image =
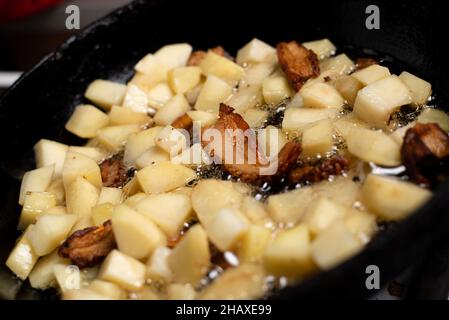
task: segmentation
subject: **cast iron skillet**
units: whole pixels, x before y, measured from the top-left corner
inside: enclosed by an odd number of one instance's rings
[[[438,95],[441,107],[445,107],[441,102],[448,101],[449,88],[448,64],[441,44],[445,39],[443,23],[447,15],[441,3],[435,1],[405,2],[374,1],[380,8],[381,30],[367,30],[365,26],[365,9],[372,1],[346,1],[302,3],[292,4],[279,0],[266,5],[259,2],[228,1],[219,2],[184,1],[180,3],[168,1],[136,1],[95,23],[68,40],[56,51],[47,57],[19,80],[0,99],[0,136],[3,142],[0,160],[0,244],[1,258],[0,286],[5,298],[49,298],[53,295],[34,291],[14,278],[4,266],[4,260],[18,234],[15,230],[20,210],[17,201],[21,175],[34,167],[32,147],[41,137],[73,144],[83,142],[67,134],[63,128],[74,107],[83,101],[82,95],[90,81],[99,78],[127,81],[132,76],[132,66],[144,55],[168,43],[189,42],[196,48],[206,48],[222,44],[231,54],[252,38],[257,37],[273,44],[283,40],[295,39],[304,41],[328,37],[339,46],[352,45],[385,53],[403,63],[405,69],[430,81]],[[375,238],[362,253],[329,272],[321,273],[299,285],[283,289],[273,298],[363,298],[373,293],[365,288],[366,270],[367,265],[379,265],[382,284],[394,276],[439,240],[449,227],[449,180],[436,189],[435,195],[425,206],[405,221],[392,225]]]

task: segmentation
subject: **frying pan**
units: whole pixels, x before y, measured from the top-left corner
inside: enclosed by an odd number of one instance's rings
[[[269,3],[230,0],[221,2],[184,1],[180,3],[172,1],[136,1],[100,20],[66,41],[63,45],[20,78],[0,99],[0,136],[3,140],[0,161],[0,247],[1,257],[0,288],[7,288],[4,298],[53,298],[54,294],[35,291],[15,278],[4,266],[4,261],[17,236],[16,227],[20,210],[17,201],[21,175],[34,167],[32,147],[41,137],[71,144],[83,143],[64,131],[64,125],[76,105],[83,102],[83,93],[91,80],[102,78],[125,82],[131,77],[134,64],[143,56],[167,43],[188,42],[196,48],[208,48],[220,44],[232,53],[251,39],[257,37],[271,44],[284,40],[296,39],[300,42],[327,37],[341,48],[369,48],[395,59],[401,67],[431,82],[441,107],[447,107],[442,103],[449,101],[449,78],[447,57],[442,44],[445,38],[443,22],[449,21],[441,1],[340,1],[330,2],[322,1],[289,3],[281,0]],[[445,181],[435,191],[434,197],[415,213],[405,220],[391,225],[380,233],[361,253],[330,271],[321,273],[297,285],[282,289],[270,298],[363,298],[375,293],[365,288],[366,266],[375,265],[380,268],[380,283],[384,284],[434,245],[449,229],[449,181]],[[369,4],[376,4],[380,10],[380,30],[368,30],[365,25],[366,16],[365,9]],[[359,51],[367,54],[372,51]]]

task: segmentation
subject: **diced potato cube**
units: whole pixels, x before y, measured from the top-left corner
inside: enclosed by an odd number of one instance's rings
[[[141,187],[136,176],[134,176],[128,183],[127,182],[123,188],[122,187],[123,193],[125,198],[133,195],[142,191]]]
[[[126,93],[127,87],[126,85],[106,80],[100,80],[100,79],[92,82],[88,87],[85,93],[85,97],[91,101],[95,104],[101,107],[106,110],[110,109],[112,105],[121,105],[124,99]]]
[[[189,166],[194,166],[204,164],[211,164],[212,160],[204,150],[202,147],[201,143],[196,143],[176,156],[171,158],[171,162],[175,164],[181,164]]]
[[[377,131],[354,126],[349,133],[346,139],[349,152],[361,159],[368,162],[374,162],[375,164],[387,166],[396,166],[401,163],[400,146],[389,136],[381,131]]]
[[[96,279],[88,286],[88,290],[89,290],[113,300],[119,300],[123,299],[127,296],[126,295],[125,291],[115,284],[111,282]]]
[[[146,92],[144,91],[138,86],[132,83],[128,83],[126,94],[123,103],[123,107],[132,111],[139,113],[145,114],[148,112],[149,102],[149,98]],[[149,90],[149,92],[154,89],[153,88]]]
[[[140,156],[147,150],[155,145],[155,138],[160,132],[164,127],[157,126],[144,130],[136,134],[129,135],[125,148],[124,156],[123,160],[125,164],[132,165],[138,158]]]
[[[244,69],[240,66],[227,58],[217,54],[211,50],[209,50],[199,66],[203,74],[207,76],[212,75],[225,80],[230,81],[238,81],[243,77],[244,73]]]
[[[28,240],[28,235],[33,226],[29,226],[17,243],[9,255],[5,263],[8,268],[22,280],[27,279],[30,273],[37,261],[39,257],[34,251]]]
[[[68,212],[75,214],[80,218],[90,216],[92,207],[96,205],[98,200],[99,194],[99,190],[87,180],[79,175],[69,186],[66,190],[66,203]]]
[[[348,114],[335,120],[333,124],[334,128],[338,134],[346,140],[350,134],[351,130],[354,128],[359,128],[359,127],[368,129],[369,128],[367,124],[358,118],[352,113]]]
[[[188,284],[180,284],[174,283],[167,286],[167,299],[172,300],[192,300],[196,297],[196,293],[192,285]]]
[[[197,86],[191,89],[185,93],[185,95],[190,105],[195,105],[199,95],[203,87],[204,83],[203,79]]]
[[[110,187],[102,187],[100,193],[97,204],[110,203],[114,205],[121,203],[122,199],[123,192],[122,189],[118,188]]]
[[[249,224],[246,218],[241,212],[234,209],[227,209],[227,208],[219,211],[212,220],[208,226],[206,226],[206,231],[212,243],[220,250],[224,252],[235,248],[237,244],[249,228]]]
[[[25,197],[27,193],[32,192],[45,192],[51,183],[54,172],[55,165],[51,165],[43,167],[37,169],[26,172],[23,177],[21,185],[19,199],[19,204],[22,205],[24,204]]]
[[[200,82],[201,78],[201,68],[194,66],[189,66],[187,67],[182,67],[171,70],[168,74],[168,83],[173,91],[177,94],[183,94],[197,86]]]
[[[116,151],[123,147],[129,136],[134,133],[138,133],[141,129],[139,124],[130,124],[128,125],[124,125],[110,126],[103,128],[98,131],[98,141],[108,149],[112,151]]]
[[[319,155],[324,155],[332,150],[333,146],[333,128],[332,124],[330,120],[326,119],[318,122],[305,129],[304,128],[302,139],[302,150],[301,157],[307,157]]]
[[[162,107],[165,104],[173,97],[173,93],[171,89],[167,83],[160,83],[152,88],[147,94],[148,100],[148,105],[153,108],[158,109]]]
[[[106,157],[106,153],[102,150],[98,148],[85,146],[70,146],[68,150],[68,152],[73,152],[81,154],[90,158],[96,162],[100,162]]]
[[[168,264],[168,258],[172,251],[168,248],[162,246],[155,249],[153,253],[147,262],[147,275],[151,280],[156,281],[154,280],[170,281],[172,278],[172,272]]]
[[[415,103],[421,105],[426,103],[431,94],[431,84],[428,82],[405,71],[398,76],[404,82],[411,92],[412,100]]]
[[[108,255],[102,265],[98,277],[102,280],[112,282],[127,290],[138,290],[144,286],[146,273],[146,266],[139,261],[117,250],[113,250]]]
[[[262,257],[269,242],[271,238],[271,231],[261,226],[253,225],[249,227],[249,228],[242,238],[241,243],[238,249],[238,256],[240,261],[247,262],[255,262],[259,261]]]
[[[263,81],[262,88],[263,97],[265,102],[269,104],[273,104],[274,105],[280,103],[283,99],[289,98],[293,96],[293,92],[288,82],[285,77],[281,76],[276,76],[278,77],[273,77],[267,78]]]
[[[166,79],[165,77],[162,81],[159,77],[154,77],[150,74],[143,73],[137,71],[135,74],[128,83],[129,84],[127,85],[132,84],[138,87],[141,91],[145,93],[149,91],[156,85],[167,80]],[[164,73],[162,69],[160,69],[161,73],[166,77],[166,73]],[[144,101],[144,99],[141,100]]]
[[[115,209],[111,220],[117,245],[120,251],[127,255],[137,259],[141,259],[149,257],[158,246],[164,246],[166,243],[166,237],[158,227],[147,217],[137,212],[125,205],[118,205]]]
[[[328,72],[334,75],[343,75],[348,74],[354,70],[355,69],[355,65],[353,61],[345,54],[340,54],[336,56],[325,60],[320,64],[320,70],[322,74]]]
[[[392,112],[401,106],[406,105],[412,102],[412,100],[409,89],[405,85],[397,76],[393,75],[372,83],[359,91],[355,100],[354,109],[355,114],[361,119],[377,127],[384,128]]]
[[[181,283],[189,283],[196,286],[209,269],[210,263],[210,257],[209,244],[206,233],[199,223],[188,230],[185,235],[172,251],[168,258],[168,263],[173,274],[174,280]]]
[[[301,131],[312,123],[316,122],[320,120],[336,118],[335,117],[339,114],[339,110],[336,108],[323,109],[307,108],[289,108],[285,111],[284,118],[282,124],[282,129],[286,131]]]
[[[40,216],[34,226],[29,232],[27,236],[28,240],[36,254],[40,256],[46,255],[50,253],[59,246],[62,241],[66,239],[72,227],[75,223],[77,219],[77,216],[72,214],[58,215],[49,214]]]
[[[312,188],[306,187],[290,191],[279,194],[269,196],[267,202],[267,208],[270,215],[272,219],[276,222],[286,224],[295,224],[302,217],[305,212],[305,208],[306,208],[313,198],[313,193]]]
[[[312,235],[315,236],[317,235],[328,227],[337,219],[344,217],[348,210],[349,209],[327,198],[323,197],[318,197],[310,203],[306,210],[303,218],[301,222],[307,225]]]
[[[109,114],[109,120],[112,126],[113,125],[138,124],[143,125],[147,125],[152,123],[152,119],[144,113],[140,112],[136,112],[129,108],[117,106],[112,106],[111,110]]]
[[[62,300],[110,300],[111,298],[107,296],[100,294],[96,291],[84,288],[80,288],[82,289],[77,289],[69,290],[65,291],[62,296]]]
[[[430,198],[432,194],[430,191],[415,185],[414,184],[389,177],[385,177],[371,174],[366,179],[362,188],[362,201],[369,211],[374,213],[384,220],[398,220],[406,217],[417,209],[422,205]]]
[[[167,66],[171,69],[179,67],[185,66],[192,52],[192,46],[187,43],[179,43],[173,44],[163,46],[159,50],[154,53],[154,56],[162,63]]]
[[[232,87],[228,83],[221,79],[212,75],[209,75],[206,80],[196,101],[194,108],[197,110],[206,111],[210,111],[218,115],[219,104],[224,101],[228,99],[232,92]]]
[[[62,174],[64,186],[66,190],[78,176],[82,176],[92,184],[98,188],[102,187],[102,181],[100,169],[98,165],[95,161],[88,157],[84,155],[78,153],[72,152],[68,152],[65,160]]]
[[[77,290],[81,288],[81,284],[82,280],[80,271],[78,267],[74,266],[68,266],[64,264],[58,264],[54,266],[53,271],[55,275],[56,281],[61,292],[63,294],[69,290]]]
[[[304,107],[304,101],[302,96],[300,92],[297,92],[290,100],[286,106],[287,109],[292,108],[300,108]]]
[[[95,107],[91,105],[78,105],[75,109],[68,122],[66,123],[65,128],[68,131],[82,138],[94,138],[97,134],[98,130],[106,126],[109,122],[109,117],[104,113]]]
[[[361,183],[353,181],[352,176],[335,176],[331,181],[327,180],[317,183],[316,183],[311,186],[314,195],[319,196],[326,197],[337,203],[347,207],[352,207],[355,203],[355,202],[360,200]]]
[[[242,115],[243,118],[248,124],[251,128],[255,128],[263,125],[263,123],[267,120],[268,116],[268,111],[254,108],[253,109],[249,109],[245,111]]]
[[[169,154],[158,146],[153,146],[143,153],[137,158],[135,162],[136,168],[140,170],[141,169],[159,162],[170,161],[170,154]]]
[[[91,216],[87,216],[85,217],[79,218],[78,220],[71,229],[69,233],[69,235],[70,235],[77,231],[94,226],[94,224]]]
[[[28,192],[25,196],[24,204],[22,210],[21,216],[20,217],[18,229],[20,230],[24,230],[31,224],[35,223],[38,217],[44,212],[48,209],[56,206],[56,199],[54,195],[50,193],[46,192]]]
[[[259,85],[254,85],[252,86],[245,86],[241,88],[235,93],[231,96],[227,103],[234,108],[236,113],[242,113],[247,110],[256,106],[262,104],[263,100],[261,89]]]
[[[173,128],[170,124],[162,129],[154,139],[156,145],[168,153],[172,157],[187,149],[188,144],[187,143],[187,139],[185,134],[181,130]]]
[[[267,223],[271,222],[267,211],[266,210],[263,202],[258,200],[252,196],[245,196],[242,202],[241,209],[251,223],[259,225],[264,225]]]
[[[242,65],[245,63],[254,63],[271,62],[276,55],[276,49],[264,42],[256,38],[254,38],[248,43],[239,50],[238,49],[236,60],[238,64]]]
[[[245,73],[243,77],[240,81],[241,86],[242,85],[247,85],[251,86],[256,85],[262,85],[263,81],[272,73],[274,69],[274,65],[271,63],[258,63],[249,66],[245,68]]]
[[[259,265],[249,263],[247,264],[243,264],[235,268],[229,268],[207,287],[201,292],[198,298],[204,300],[240,300],[257,299],[264,295],[265,291],[265,274],[263,268]]]
[[[65,191],[62,178],[58,178],[58,179],[53,180],[49,186],[46,190],[46,192],[51,193],[55,198],[57,206],[58,205],[65,205]]]
[[[311,249],[314,262],[323,270],[328,270],[359,252],[362,248],[362,244],[357,239],[348,229],[342,220],[337,220],[328,228],[319,234],[317,238],[312,242]]]
[[[55,166],[53,178],[57,178],[61,176],[63,166],[68,148],[68,146],[64,144],[54,141],[42,139],[34,146],[36,165],[37,168],[45,167],[54,164]]]
[[[216,114],[211,112],[196,110],[189,110],[191,111],[187,111],[187,115],[191,118],[194,123],[198,123],[203,127],[207,126],[212,125],[216,122],[218,118]]]
[[[55,276],[53,270],[54,266],[62,264],[69,265],[70,261],[71,260],[60,257],[57,250],[51,253],[51,254],[41,258],[39,260],[35,266],[32,270],[29,276],[29,280],[32,287],[36,289],[40,289],[44,290],[55,285]]]
[[[151,83],[154,85],[167,79],[167,72],[169,71],[170,67],[165,64],[153,54],[147,54],[136,64],[134,68],[136,71],[149,76],[151,79]]]
[[[268,126],[258,132],[258,142],[264,153],[270,158],[278,155],[281,150],[288,141],[288,140],[284,133],[279,129],[273,126]]]
[[[111,219],[114,211],[114,206],[110,203],[104,203],[100,204],[95,205],[97,206],[92,207],[91,212],[92,220],[93,224],[97,226],[101,226],[106,221]]]
[[[303,98],[304,107],[321,108],[340,108],[344,105],[344,100],[338,91],[332,86],[326,83],[317,83],[302,89],[301,94]]]
[[[176,236],[189,216],[192,210],[191,202],[188,196],[180,194],[170,194],[166,194],[154,195],[140,201],[136,206],[136,210],[140,213],[149,218],[161,228],[169,238]]]
[[[124,204],[134,209],[135,209],[138,203],[144,199],[148,198],[146,194],[142,192],[139,192],[127,198],[124,202]]]
[[[385,67],[381,66],[377,64],[374,64],[358,71],[352,74],[353,77],[358,80],[365,86],[366,86],[377,81],[388,77],[391,75],[389,69]]]
[[[200,221],[203,226],[208,226],[215,216],[221,209],[228,208],[239,209],[243,199],[243,194],[237,190],[234,183],[230,181],[224,181],[212,179],[204,179],[199,181],[197,185],[194,188],[192,194],[192,205]]]
[[[344,223],[350,232],[354,234],[361,243],[366,244],[377,230],[376,217],[372,214],[360,210],[352,209],[344,218]]]
[[[416,123],[415,121],[412,122],[404,126],[397,129],[393,132],[390,135],[390,136],[398,145],[402,145],[404,137],[408,129],[412,128]]]
[[[310,273],[315,269],[311,253],[310,236],[307,227],[303,225],[300,225],[292,229],[281,231],[271,243],[267,247],[263,257],[263,264],[268,273],[278,276],[285,276],[292,279],[296,279],[301,278]]]
[[[50,214],[67,214],[67,210],[65,206],[57,206],[50,208],[45,211],[45,213]]]
[[[444,111],[436,109],[430,108],[425,108],[420,114],[417,118],[417,122],[422,123],[437,123],[444,131],[449,132],[449,115],[444,112]]]
[[[363,84],[358,80],[355,78],[351,76],[342,76],[344,77],[340,77],[335,80],[335,86],[338,91],[345,100],[351,105],[353,105],[355,101],[358,91],[363,88]]]
[[[160,125],[163,126],[172,124],[178,118],[186,113],[190,108],[190,106],[187,100],[183,94],[177,94],[159,109],[156,113],[154,117],[154,122],[155,120],[156,125]]]
[[[303,46],[310,50],[311,50],[317,55],[320,60],[327,58],[335,54],[336,48],[335,46],[329,39],[325,38],[326,39],[317,40],[303,43]]]
[[[137,178],[140,185],[147,194],[154,194],[161,193],[173,190],[186,184],[190,181],[196,179],[196,174],[193,170],[182,165],[178,165],[167,162],[161,162],[144,168],[137,173]]]

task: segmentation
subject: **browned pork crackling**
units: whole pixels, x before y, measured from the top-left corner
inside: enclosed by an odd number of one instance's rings
[[[435,176],[441,168],[440,163],[449,157],[449,136],[435,123],[416,123],[412,128],[408,129],[405,135],[403,144],[401,148],[401,154],[404,165],[410,178],[416,182],[423,185],[430,186],[435,183]]]
[[[265,155],[259,150],[255,135],[251,136],[247,136],[242,139],[238,139],[237,134],[251,129],[241,115],[235,113],[233,108],[227,105],[222,103],[219,110],[219,119],[211,128],[218,130],[222,133],[223,141],[222,146],[225,145],[225,130],[233,130],[237,135],[233,137],[234,155],[238,152],[245,152],[244,156],[244,163],[240,164],[234,163],[224,163],[224,168],[233,176],[241,179],[241,181],[256,184],[275,181],[285,176],[296,162],[302,150],[299,144],[291,141],[287,142],[278,154],[277,170],[272,175],[261,175],[261,169],[270,165],[269,161]],[[250,149],[255,155],[255,163],[249,163],[247,154]],[[217,152],[224,153],[220,150],[213,150],[211,156],[217,156]],[[203,146],[207,149],[209,141],[202,140]],[[243,146],[237,145],[243,141]]]
[[[65,258],[69,258],[74,264],[81,268],[92,267],[102,262],[107,255],[114,249],[117,248],[112,229],[112,224],[110,220],[107,220],[102,226],[96,227],[90,227],[74,232],[62,245],[59,250],[59,255]]]
[[[300,90],[307,80],[319,76],[320,72],[318,56],[312,51],[299,44],[295,40],[290,42],[281,42],[276,46],[279,63],[287,78],[290,84],[296,91]]]

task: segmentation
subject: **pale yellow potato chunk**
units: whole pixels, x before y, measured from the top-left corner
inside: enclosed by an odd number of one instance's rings
[[[155,124],[163,126],[172,124],[178,118],[183,115],[189,110],[190,110],[190,106],[187,100],[183,94],[177,94],[172,98],[157,111],[154,117]]]
[[[338,91],[332,86],[326,83],[317,83],[306,87],[301,90],[301,94],[303,98],[303,102],[305,107],[319,108],[340,108],[344,105],[344,100]]]
[[[300,225],[292,229],[281,231],[271,243],[267,247],[263,259],[263,264],[268,273],[278,276],[285,276],[291,279],[296,279],[301,278],[313,271],[315,268],[314,264],[312,260],[309,231],[307,227],[303,225]]]
[[[329,40],[329,39],[326,38],[318,40],[312,41],[302,43],[304,47],[305,47],[310,50],[311,50],[317,55],[320,60],[327,58],[331,56],[335,53],[336,49],[335,45]]]
[[[431,84],[428,82],[408,72],[404,71],[398,77],[404,82],[411,92],[412,100],[415,103],[421,105],[426,103],[431,94]]]
[[[307,225],[312,235],[315,236],[317,235],[328,227],[336,220],[344,217],[349,210],[349,209],[325,197],[318,197],[309,204],[303,217],[301,222]]]
[[[414,184],[389,177],[385,177],[371,174],[366,179],[362,188],[362,201],[369,211],[377,215],[382,219],[387,220],[398,220],[406,217],[420,207],[430,198],[432,194],[430,191],[415,185]]]
[[[98,79],[92,82],[88,87],[85,93],[84,96],[95,104],[101,107],[106,110],[108,110],[114,105],[121,105],[124,99],[126,93],[127,87],[126,85],[107,80]]]
[[[254,63],[271,62],[276,55],[276,49],[264,42],[256,38],[254,38],[244,46],[237,52],[236,60],[238,64],[242,65],[245,63]]]
[[[255,225],[251,225],[244,235],[242,239],[239,247],[237,251],[238,255],[240,261],[247,262],[256,262],[260,261],[264,253],[267,246],[271,239],[271,231],[264,227]]]
[[[139,290],[144,286],[146,274],[146,266],[141,262],[117,250],[112,250],[106,258],[101,267],[98,277],[100,280],[109,281],[127,290]]]
[[[50,193],[46,192],[28,192],[25,196],[24,204],[22,210],[19,221],[18,230],[24,230],[31,224],[35,223],[38,217],[49,209],[56,206],[56,199],[54,195]]]
[[[373,65],[369,66],[358,71],[353,73],[352,76],[353,77],[358,80],[365,86],[377,81],[388,77],[391,75],[389,69],[385,67],[375,64]]]
[[[61,176],[62,170],[67,152],[69,147],[66,145],[58,142],[45,139],[41,139],[34,147],[36,166],[38,168],[44,167],[55,164],[53,178],[57,178]]]
[[[27,193],[32,192],[45,192],[49,186],[52,180],[55,168],[54,164],[51,165],[32,170],[25,173],[22,180],[19,197],[19,204],[22,205],[24,204],[25,197]]]
[[[159,162],[144,168],[137,173],[137,179],[143,190],[148,194],[155,194],[170,191],[185,185],[196,178],[196,174],[193,170],[182,165],[178,165],[167,162]]]
[[[84,155],[74,152],[68,152],[65,160],[62,174],[64,186],[66,191],[72,183],[76,178],[80,176],[84,178],[96,187],[101,189],[102,185],[102,181],[100,169],[97,163],[92,159]]]
[[[197,224],[188,230],[185,235],[172,251],[168,258],[168,263],[173,273],[174,281],[181,283],[189,283],[196,286],[209,269],[210,263],[210,256],[209,245],[206,233],[201,225]]]
[[[109,120],[112,126],[113,125],[138,124],[143,125],[147,125],[152,124],[152,119],[147,114],[139,112],[134,111],[129,108],[117,106],[112,106],[109,115]]]
[[[200,82],[201,78],[201,68],[194,66],[189,66],[185,67],[181,67],[170,70],[167,75],[168,79],[168,83],[173,91],[177,94],[183,94],[197,86]]]
[[[87,217],[91,217],[91,210],[97,203],[99,196],[99,190],[87,180],[81,176],[78,176],[69,186],[66,191],[66,204],[68,212],[72,213],[76,215],[80,218]]]
[[[267,78],[263,81],[262,88],[262,92],[264,100],[266,103],[275,105],[279,103],[285,99],[289,98],[293,96],[293,92],[286,78],[282,76],[273,77]]]
[[[352,233],[348,230],[343,221],[337,220],[328,228],[319,234],[317,238],[311,243],[311,250],[314,261],[319,268],[323,270],[329,270],[342,262],[356,254],[361,250],[363,246]]]
[[[27,279],[30,273],[37,261],[39,257],[35,252],[28,239],[28,235],[33,226],[27,227],[27,229],[15,245],[13,249],[9,255],[5,263],[8,268],[22,280]]]
[[[302,150],[301,156],[304,157],[320,155],[324,155],[332,150],[333,146],[333,128],[331,120],[322,120],[313,124],[309,128],[304,129],[302,139]]]
[[[225,80],[230,81],[238,81],[243,77],[244,73],[244,69],[240,66],[229,59],[217,54],[211,50],[209,50],[199,66],[201,70],[204,75],[208,76],[212,75]]]
[[[109,122],[109,118],[106,114],[95,107],[91,105],[81,105],[76,107],[65,127],[66,130],[82,138],[94,138],[97,134],[98,130],[106,126]]]
[[[215,76],[209,75],[206,80],[199,94],[194,107],[196,110],[209,111],[218,114],[219,104],[227,100],[232,93],[232,87],[228,83],[221,79]]]
[[[159,228],[155,225],[151,219],[137,212],[125,205],[120,205],[115,208],[111,220],[117,245],[121,252],[129,256],[137,259],[141,259],[149,257],[157,247],[166,245],[166,237]]]

